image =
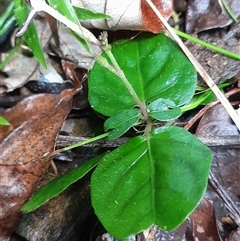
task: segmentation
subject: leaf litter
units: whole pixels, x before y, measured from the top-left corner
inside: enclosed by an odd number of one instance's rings
[[[42,94],[30,96],[17,104],[17,105],[6,111],[3,117],[12,124],[8,127],[1,127],[1,146],[0,175],[1,179],[0,184],[0,198],[1,202],[0,211],[0,237],[9,236],[14,230],[19,223],[21,215],[20,210],[21,206],[27,201],[34,191],[37,184],[48,167],[51,160],[45,156],[54,149],[56,137],[61,127],[62,123],[66,118],[72,107],[71,103],[75,90],[71,89],[67,89],[56,95],[52,94]]]

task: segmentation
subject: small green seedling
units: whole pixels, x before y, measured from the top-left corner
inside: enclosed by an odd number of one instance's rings
[[[91,190],[92,204],[96,214],[105,228],[116,238],[124,239],[131,235],[145,229],[154,224],[165,230],[172,230],[179,226],[194,209],[204,195],[207,185],[208,176],[212,158],[211,151],[194,136],[183,129],[176,126],[169,125],[169,121],[174,120],[182,114],[181,108],[190,101],[194,94],[196,83],[196,73],[192,65],[174,42],[163,34],[156,35],[148,34],[143,34],[133,40],[115,43],[112,47],[108,46],[102,56],[112,68],[116,70],[116,74],[102,66],[102,62],[96,62],[90,73],[88,82],[89,86],[89,101],[92,107],[98,112],[110,118],[106,120],[104,127],[106,131],[111,131],[101,136],[107,137],[111,140],[119,137],[132,127],[139,125],[145,125],[144,133],[133,138],[115,150],[102,157],[92,175],[91,182]],[[33,197],[21,210],[28,212],[40,205],[38,198]],[[63,185],[55,181],[50,190],[64,190],[69,184]],[[49,199],[48,192],[40,190],[36,195],[41,196],[44,202]],[[157,128],[159,122],[167,124]],[[57,195],[56,191],[53,196]]]
[[[188,104],[194,95],[197,77],[195,69],[179,48],[175,42],[162,33],[157,35],[145,33],[132,40],[116,42],[112,46],[108,45],[106,36],[103,34],[101,39],[104,52],[101,56],[94,55],[96,61],[89,75],[88,83],[89,87],[89,101],[93,109],[107,117],[104,128],[107,132],[86,142],[76,144],[62,150],[67,150],[106,137],[110,140],[120,137],[130,129],[139,125],[144,126],[143,134],[138,134],[113,151],[91,160],[86,164],[76,169],[58,181],[53,181],[42,189],[27,203],[22,207],[22,211],[28,212],[38,207],[43,203],[55,196],[96,166],[91,178],[91,194],[92,204],[96,214],[103,225],[112,235],[119,239],[124,239],[155,224],[164,230],[172,230],[179,226],[195,208],[205,193],[212,159],[211,151],[193,135],[181,128],[170,124],[185,111],[184,106]],[[49,0],[49,4],[54,6],[72,22],[67,21],[66,25],[75,28],[78,21],[73,8],[69,1],[60,2],[55,0]],[[36,36],[36,31],[30,26],[24,35],[34,53],[38,53],[38,60],[45,66],[41,51],[34,49],[30,43],[35,41],[29,34]],[[22,8],[18,1],[14,0],[15,6],[15,11],[19,24],[22,24],[28,12],[28,8]],[[35,2],[35,11],[45,9],[47,13],[52,13],[65,21],[64,17],[55,12],[52,8],[39,0]],[[87,49],[92,53],[87,43]]]

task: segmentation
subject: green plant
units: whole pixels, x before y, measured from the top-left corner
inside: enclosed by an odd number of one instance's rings
[[[110,118],[105,123],[105,129],[110,131],[107,138],[114,139],[122,135],[130,128],[139,124],[145,125],[144,133],[130,140],[126,143],[103,157],[94,171],[91,180],[91,189],[92,203],[96,213],[105,228],[117,238],[123,239],[148,227],[154,223],[166,230],[171,230],[177,227],[194,209],[204,194],[207,184],[209,170],[211,163],[211,151],[195,137],[183,129],[168,124],[162,127],[155,127],[159,121],[171,121],[181,115],[181,106],[189,102],[194,93],[196,82],[196,74],[194,69],[187,59],[174,42],[163,34],[154,36],[150,34],[144,34],[134,40],[115,44],[110,51],[108,47],[103,56],[117,72],[117,76],[97,62],[89,74],[89,100],[93,109]],[[29,207],[27,203],[22,210],[29,211]],[[58,182],[54,185],[62,185]],[[34,198],[30,201],[34,202]]]
[[[1,116],[0,117],[0,126],[3,125],[7,126],[11,125],[8,121]]]
[[[65,176],[55,180],[41,190],[27,203],[22,207],[22,211],[27,212],[32,210],[56,195],[96,166],[91,179],[91,190],[92,204],[97,215],[105,228],[117,238],[123,239],[154,224],[165,230],[172,230],[181,224],[197,205],[205,192],[212,158],[210,150],[195,137],[183,129],[170,124],[181,115],[185,105],[189,103],[194,94],[196,83],[196,73],[192,65],[174,42],[164,34],[154,35],[145,33],[130,41],[119,41],[110,46],[104,33],[101,38],[104,48],[104,53],[100,56],[96,56],[96,62],[89,75],[89,102],[94,109],[109,118],[105,121],[104,129],[109,132],[94,138],[92,141],[106,137],[110,140],[115,139],[122,135],[132,127],[136,127],[140,124],[145,127],[143,133],[131,139],[115,150],[93,159]],[[65,150],[85,144],[81,143],[63,149]]]

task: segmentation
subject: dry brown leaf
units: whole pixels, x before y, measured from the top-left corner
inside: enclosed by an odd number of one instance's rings
[[[188,1],[188,6],[186,14],[186,30],[188,33],[192,33],[192,32],[196,33],[209,29],[217,28],[221,28],[230,25],[233,21],[233,20],[226,11],[220,0],[201,0],[203,1],[195,0],[190,0],[192,1]],[[227,3],[233,13],[235,17],[239,17],[240,13],[239,0],[226,0]]]
[[[240,239],[240,228],[239,226],[236,230],[232,231],[228,239],[225,240],[227,241],[239,241]]]
[[[70,60],[72,62],[77,64],[77,67],[89,70],[91,69],[94,63],[94,59],[92,55],[88,52],[85,49],[79,42],[71,33],[68,28],[60,27],[59,26],[58,33],[60,37],[60,45],[59,49],[55,47],[55,43],[52,39],[51,44],[51,45],[57,55],[61,58],[66,60]],[[100,54],[102,53],[102,49],[98,45],[90,43],[91,48],[96,54]]]
[[[35,79],[35,80],[39,79],[41,74],[47,79],[51,82],[60,82],[58,83],[64,82],[62,78],[56,71],[53,67],[49,58],[47,54],[45,54],[45,58],[47,63],[47,70],[39,64],[35,57],[30,57],[16,52],[8,63],[2,70],[6,75],[7,77],[0,79],[0,85],[7,87],[7,92],[13,91],[14,89],[22,87],[26,83],[31,79]],[[47,45],[51,37],[51,32],[49,27],[45,20],[46,19],[36,19],[35,21],[41,44],[44,49]]]
[[[42,94],[31,96],[18,103],[17,105],[7,111],[4,116],[12,125],[9,127],[1,127],[0,144],[1,155],[0,164],[0,198],[1,202],[0,209],[0,237],[8,237],[14,230],[19,223],[21,216],[20,207],[27,201],[34,191],[38,182],[42,176],[49,164],[49,160],[44,157],[54,148],[55,140],[62,123],[71,109],[71,101],[75,91],[67,89],[56,95],[52,94]]]
[[[161,32],[164,28],[153,12],[147,4],[145,0],[122,0],[119,4],[119,1],[113,0],[76,0],[72,0],[72,4],[75,6],[87,9],[96,12],[104,13],[110,16],[112,18],[108,20],[101,20],[83,21],[82,25],[87,28],[93,28],[111,30],[123,30],[121,29],[133,30],[148,31],[152,32],[157,33]],[[153,0],[153,2],[165,18],[168,19],[171,15],[173,7],[173,0]]]
[[[193,234],[194,240],[215,241],[222,241],[219,235],[217,227],[215,213],[212,205],[208,200],[207,198],[204,198],[195,210],[190,216],[191,222],[192,220],[193,230]]]
[[[108,20],[102,19],[87,21],[82,21],[81,23],[84,27],[116,31],[114,30],[135,30],[148,31],[156,33],[160,32],[163,28],[160,22],[150,8],[146,5],[145,0],[123,0],[120,5],[119,2],[114,0],[75,0],[71,0],[72,4],[78,7],[87,9],[96,12],[105,13],[113,18]],[[76,63],[78,67],[90,70],[94,63],[93,56],[84,49],[79,43],[74,36],[70,33],[68,29],[59,26],[58,33],[60,40],[60,49],[56,48],[54,40],[51,42],[53,50],[62,58]],[[162,13],[167,20],[171,15],[173,7],[173,0],[155,0],[153,1]],[[98,45],[90,43],[91,47],[96,54],[100,54],[102,52],[102,48]]]
[[[146,30],[154,33],[158,33],[162,31],[165,27],[147,3],[146,0],[141,0],[142,19],[143,25],[145,29]],[[173,8],[173,1],[171,0],[162,0],[164,1],[156,0],[152,0],[153,3],[161,13],[163,17],[167,19],[171,16]]]

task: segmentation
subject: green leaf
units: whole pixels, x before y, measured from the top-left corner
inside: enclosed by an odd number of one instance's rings
[[[108,15],[101,13],[95,12],[89,11],[91,10],[81,8],[74,6],[73,7],[77,16],[80,21],[86,20],[90,20],[105,19],[110,19],[112,18]]]
[[[136,125],[141,115],[141,113],[139,109],[133,108],[135,109],[122,110],[116,115],[109,118],[105,121],[104,126],[104,130],[107,131],[114,129],[109,135],[108,138],[108,140],[113,140],[121,136],[122,135],[133,126]]]
[[[175,126],[169,126],[156,129],[150,134],[148,140],[143,136],[139,136],[132,139],[103,158],[93,173],[91,180],[91,190],[92,204],[96,214],[103,225],[113,236],[119,239],[124,239],[149,227],[154,224],[165,230],[172,230],[181,224],[197,205],[203,196],[207,186],[208,176],[212,158],[211,151],[195,137],[183,129]]]
[[[61,0],[63,1],[55,0],[48,0],[49,4],[58,11],[62,14],[67,18],[73,22],[77,24],[78,24],[78,19],[74,9],[70,1],[68,0]]]
[[[90,50],[88,45],[84,39],[82,38],[77,34],[71,30],[72,35],[73,35],[80,44],[84,47],[86,51],[90,53]]]
[[[4,125],[7,126],[11,125],[8,121],[1,116],[0,117],[0,125]]]
[[[169,99],[164,99],[160,98],[155,101],[151,102],[148,107],[148,109],[149,115],[157,120],[162,121],[166,121],[173,120],[180,116],[181,114],[182,113],[180,108],[176,106],[174,102]]]
[[[25,39],[29,47],[32,51],[34,55],[39,62],[43,67],[47,68],[47,66],[42,49],[38,35],[36,27],[34,22],[32,22],[28,27],[25,33],[24,34]],[[14,12],[14,14],[18,23],[19,26],[22,26],[26,19],[30,11],[30,9],[26,4],[22,5],[21,1],[17,0],[14,0],[15,7]]]
[[[134,89],[141,101],[147,103],[157,100],[159,98],[168,99],[175,103],[178,107],[188,102],[192,97],[194,93],[196,81],[196,73],[193,66],[179,48],[175,42],[163,34],[154,35],[149,33],[145,33],[135,39],[119,43],[112,46],[112,52],[121,68],[124,72],[128,80]],[[133,98],[130,94],[120,78],[97,63],[95,63],[93,68],[90,73],[88,81],[89,85],[89,100],[92,107],[97,111],[107,116],[111,116],[117,114],[119,110],[133,108],[136,104]],[[106,57],[107,54],[102,55]]]
[[[98,164],[105,154],[106,153],[104,153],[90,160],[82,165],[78,167],[66,174],[55,179],[47,184],[37,191],[34,195],[27,203],[22,206],[21,211],[26,213],[34,210],[42,205],[59,194],[72,184],[81,178],[85,175]]]

